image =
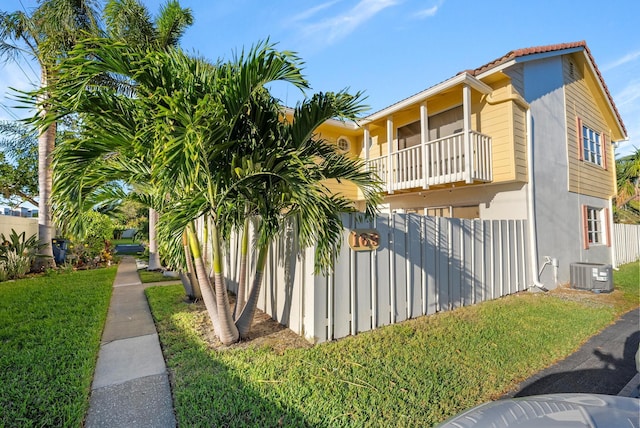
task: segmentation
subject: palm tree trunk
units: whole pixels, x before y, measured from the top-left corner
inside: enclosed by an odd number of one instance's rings
[[[39,253],[45,257],[39,257],[35,265],[36,270],[42,271],[47,268],[55,268],[55,261],[53,257],[52,241],[53,235],[53,226],[51,208],[52,178],[52,155],[55,145],[56,130],[57,128],[55,121],[45,129],[41,129],[38,138],[38,189],[39,193],[38,210],[38,232],[39,242],[42,246]],[[48,83],[48,79],[46,67],[43,64],[41,72],[41,86],[45,88]],[[47,112],[45,108],[41,108],[40,114],[46,116]]]
[[[152,208],[149,208],[149,214],[148,212],[149,220],[149,261],[147,270],[158,270],[162,268],[160,261],[158,252],[157,237],[157,229],[156,225],[158,220],[158,212]]]
[[[218,314],[218,307],[215,294],[212,289],[201,254],[199,241],[192,225],[187,227],[187,234],[192,255],[193,255],[197,279],[204,303],[213,326],[215,334],[220,338],[220,324]]]
[[[183,243],[186,261],[187,269],[187,279],[191,284],[194,299],[202,299],[202,295],[198,281],[195,272],[193,262],[192,254],[189,245],[186,231],[183,235]]]
[[[240,315],[237,319],[236,324],[241,338],[246,338],[250,330],[256,309],[259,295],[263,279],[269,245],[265,243],[259,250],[255,275],[246,304]]]
[[[248,252],[249,230],[250,222],[248,217],[245,217],[244,225],[242,233],[241,249],[240,254],[240,269],[238,283],[238,290],[233,315],[234,319],[237,319],[237,314],[241,313],[245,305],[245,294],[247,278]]]
[[[227,345],[235,343],[239,340],[239,335],[238,330],[234,323],[231,310],[230,309],[222,266],[222,258],[221,245],[217,226],[214,221],[211,227],[211,232],[213,256],[213,265],[215,292],[217,300],[220,325],[220,333],[219,337],[223,344]]]

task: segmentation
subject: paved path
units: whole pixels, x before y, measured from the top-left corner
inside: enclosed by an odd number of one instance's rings
[[[504,398],[529,396],[541,394],[560,393],[593,393],[613,395],[632,395],[637,388],[640,379],[637,375],[635,357],[640,341],[640,309],[634,309],[624,315],[616,322],[589,340],[577,351],[563,360],[538,373],[520,384],[516,390],[508,394]]]
[[[168,376],[158,337],[144,291],[145,286],[141,283],[137,272],[135,258],[125,256],[120,263],[114,283],[114,287],[93,381],[89,410],[86,417],[85,428],[102,427],[175,427],[176,425]]]

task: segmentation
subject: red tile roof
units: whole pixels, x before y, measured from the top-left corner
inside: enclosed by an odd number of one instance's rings
[[[482,73],[503,64],[516,58],[523,57],[529,55],[566,50],[564,49],[580,48],[584,49],[592,65],[617,118],[626,136],[627,130],[601,73],[585,41],[582,41],[565,43],[550,45],[532,47],[514,50],[509,52],[505,55],[475,69],[464,71],[474,76],[477,76]]]

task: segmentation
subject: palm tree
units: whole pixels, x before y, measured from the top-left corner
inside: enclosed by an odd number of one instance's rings
[[[161,51],[178,46],[180,39],[186,30],[193,22],[193,17],[190,9],[181,7],[177,0],[169,0],[165,5],[161,7],[160,12],[156,19],[152,20],[146,7],[137,0],[110,0],[105,7],[105,19],[107,27],[107,35],[114,40],[122,40],[144,49],[157,50]],[[148,214],[149,222],[149,257],[148,270],[156,270],[162,267],[158,251],[157,232],[158,212],[150,205]]]
[[[636,148],[634,152],[616,160],[617,196],[616,195],[615,214],[618,221],[631,222],[640,222],[640,149]]]
[[[78,113],[84,126],[76,141],[70,140],[60,151],[59,162],[71,163],[85,174],[82,183],[68,179],[58,182],[61,201],[73,207],[85,192],[92,192],[101,174],[92,170],[94,165],[111,166],[141,177],[148,173],[154,190],[170,210],[161,209],[163,219],[158,234],[175,249],[182,248],[185,231],[204,301],[216,333],[224,344],[233,343],[246,334],[254,312],[269,244],[282,229],[286,219],[294,219],[302,248],[317,242],[316,266],[327,268],[341,235],[340,212],[353,210],[352,203],[340,195],[330,195],[323,180],[334,178],[352,181],[364,191],[370,214],[378,196],[376,181],[364,169],[361,161],[338,153],[334,147],[316,139],[313,131],[330,117],[352,118],[361,111],[360,97],[341,92],[336,94],[319,94],[296,108],[290,123],[283,120],[283,109],[264,87],[273,81],[285,81],[301,89],[309,86],[301,74],[299,59],[293,53],[276,51],[267,43],[260,44],[232,61],[215,65],[191,57],[177,50],[143,53],[124,44],[95,40],[78,46],[75,55],[62,63],[54,100],[58,112]],[[246,304],[235,320],[228,303],[222,260],[222,242],[234,228],[239,230],[248,216],[258,219],[258,266]],[[210,219],[214,280],[212,285],[202,257],[202,238],[197,236],[193,221],[204,216]],[[126,97],[106,86],[89,86],[96,76],[106,73],[123,76],[135,83],[136,97]]]
[[[20,10],[12,13],[0,12],[0,55],[6,60],[15,60],[22,54],[27,54],[37,61],[40,67],[41,87],[48,87],[54,76],[54,66],[75,44],[79,39],[99,32],[97,15],[94,9],[95,0],[44,0],[30,15]],[[49,257],[39,258],[40,268],[54,266],[52,243],[51,191],[52,181],[51,154],[55,145],[56,131],[56,122],[48,122],[47,126],[38,129],[38,198],[39,220],[38,233],[43,255]],[[48,93],[42,92],[37,107],[42,115],[48,115]]]

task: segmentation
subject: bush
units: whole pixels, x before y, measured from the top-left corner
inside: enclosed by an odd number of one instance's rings
[[[39,250],[41,246],[38,242],[37,237],[35,234],[27,238],[25,232],[18,234],[13,228],[7,240],[4,234],[0,234],[0,281],[11,279],[21,278],[31,270],[33,263],[38,255]]]
[[[6,252],[5,257],[6,258],[3,262],[3,267],[6,273],[7,279],[16,279],[24,277],[30,270],[32,261],[30,255],[20,254],[15,250],[11,250]]]
[[[113,258],[112,254],[113,250],[110,241],[113,236],[114,230],[114,223],[107,215],[92,211],[84,214],[84,223],[85,231],[83,236],[76,236],[72,238],[73,243],[70,246],[69,260],[78,268],[94,267],[103,263],[110,264]]]

